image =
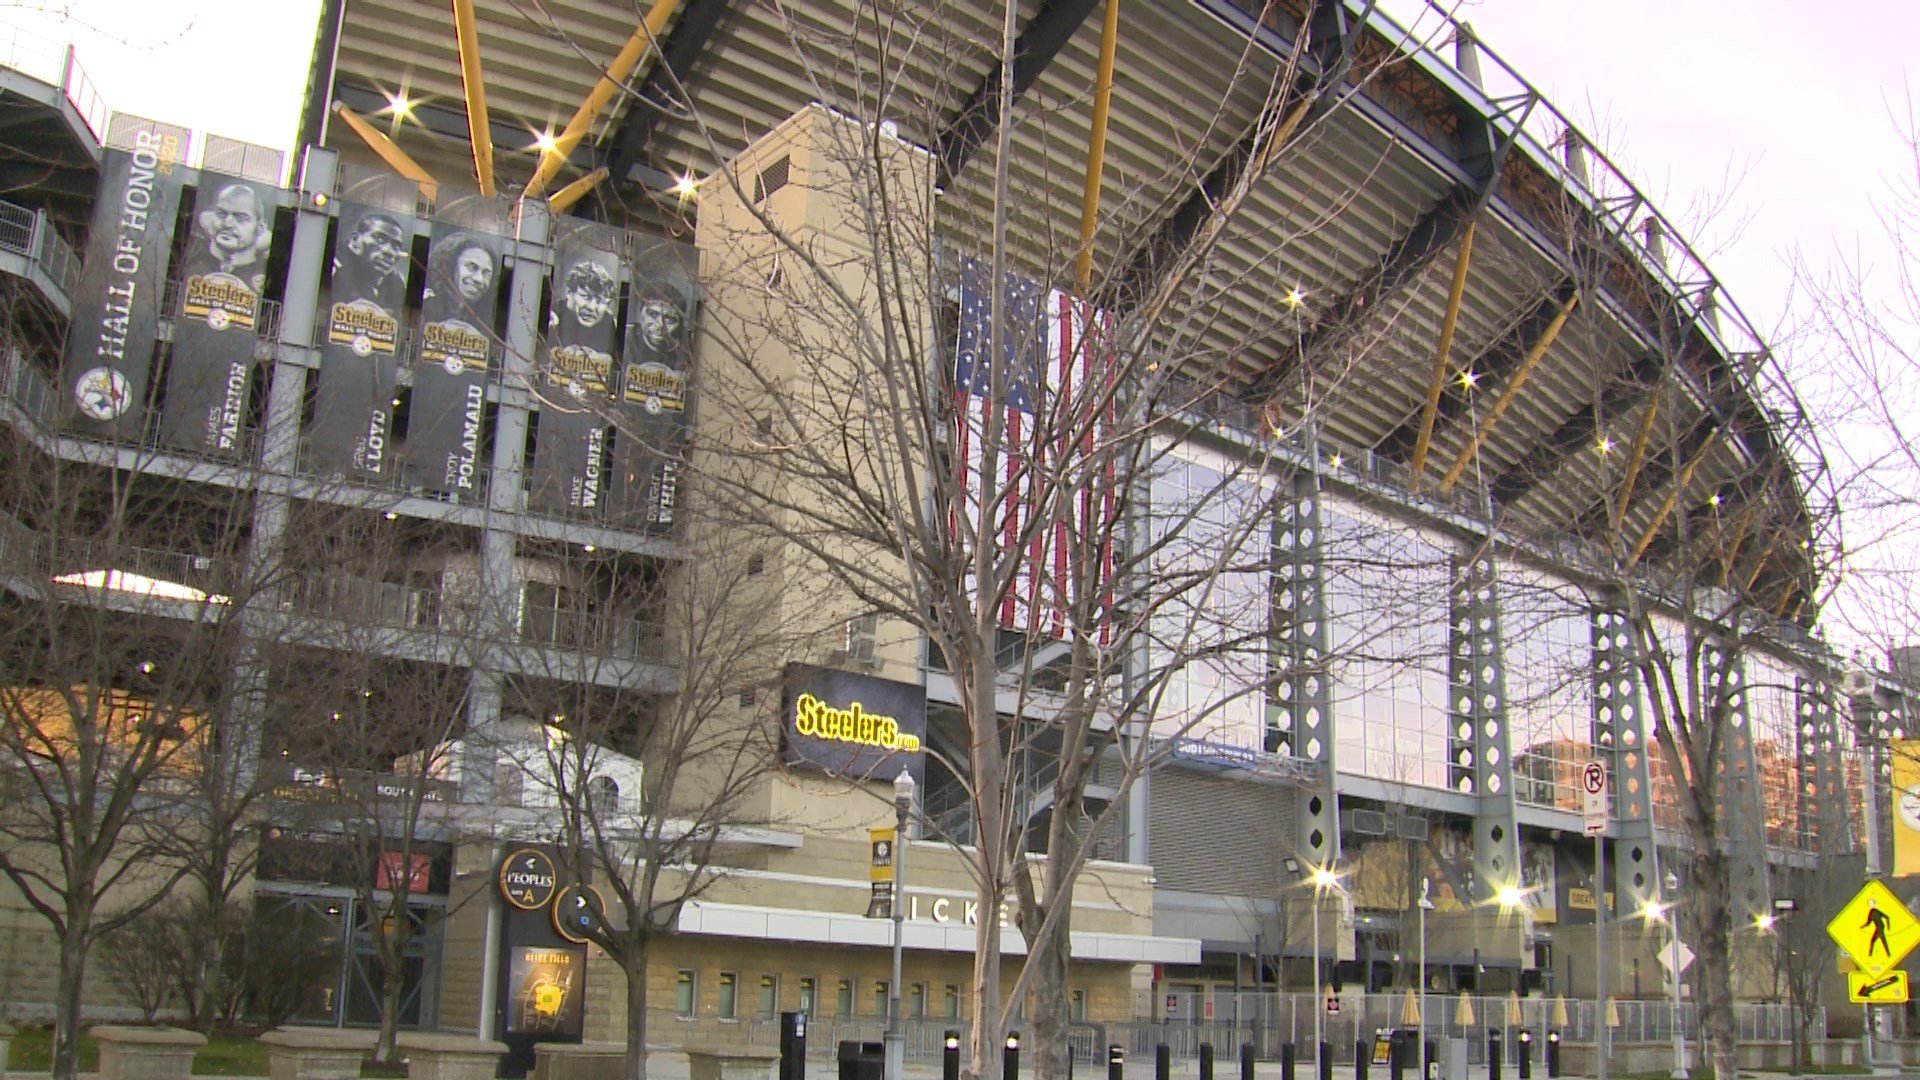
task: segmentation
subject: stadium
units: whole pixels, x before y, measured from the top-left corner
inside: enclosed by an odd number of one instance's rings
[[[1681,949],[1659,912],[1725,944],[1742,1041],[1791,1040],[1774,920],[1821,872],[1893,870],[1901,838],[1885,785],[1909,696],[1899,672],[1850,670],[1817,634],[1835,498],[1809,424],[1767,343],[1670,219],[1463,23],[1342,0],[871,8],[818,0],[789,4],[327,0],[294,157],[102,108],[72,56],[16,54],[0,76],[8,168],[0,258],[10,288],[6,644],[11,781],[51,806],[122,783],[151,817],[239,838],[217,868],[104,823],[92,835],[27,798],[9,835],[64,851],[105,835],[103,912],[147,895],[218,895],[292,951],[234,974],[247,1014],[310,1025],[411,1027],[540,1040],[618,1041],[630,1025],[621,971],[600,938],[521,909],[502,869],[531,846],[569,863],[555,813],[672,819],[703,844],[645,962],[651,1040],[770,1039],[779,1012],[815,1017],[815,1045],[875,1036],[898,1009],[912,1059],[936,1057],[943,1031],[972,1024],[975,950],[996,921],[1008,957],[1027,953],[1019,907],[981,911],[972,869],[993,827],[1032,853],[1085,833],[1062,997],[1072,1049],[1330,1042],[1343,1052],[1413,1012],[1432,1033],[1524,1030],[1658,1047],[1699,1030],[1698,987],[1664,974]],[[7,1011],[121,1016],[145,1004],[98,973],[68,1002],[49,915],[88,889],[9,855]],[[645,805],[665,762],[651,734],[695,715],[771,741],[747,773],[701,774],[736,812],[722,822]],[[870,830],[891,825],[902,770],[917,788],[896,923],[874,915]],[[983,716],[1007,734],[1008,824],[985,821],[976,732]],[[987,672],[974,671],[934,598],[969,594],[988,615]],[[1592,840],[1580,788],[1587,762],[1604,764],[1614,801]],[[934,541],[895,549],[862,529],[919,516]],[[1064,789],[1070,729],[1099,733],[1079,788]],[[1661,671],[1715,700],[1704,717],[1669,709]],[[919,553],[984,555],[1000,592]],[[1857,1032],[1862,1014],[1828,990],[1826,1032]],[[837,473],[820,446],[869,451]],[[1688,904],[1723,874],[1728,905]],[[700,579],[722,598],[692,617]]]

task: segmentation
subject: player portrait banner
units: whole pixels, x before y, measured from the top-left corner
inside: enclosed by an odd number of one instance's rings
[[[662,240],[637,252],[629,268],[632,283],[622,355],[619,406],[620,421],[614,445],[614,493],[619,521],[651,531],[672,527],[678,488],[678,470],[690,423],[689,396],[695,323],[698,314],[697,249],[691,245]]]
[[[592,243],[592,230],[582,230],[562,239],[556,248],[552,307],[534,391],[540,405],[529,500],[534,507],[555,510],[587,510],[604,505],[606,455],[616,339],[617,257]]]
[[[1888,743],[1893,811],[1892,818],[1894,875],[1902,877],[1920,874],[1920,739],[1895,739]]]
[[[65,426],[95,437],[139,437],[149,402],[150,378],[172,233],[181,195],[183,163],[189,140],[186,130],[127,118],[116,118],[102,162],[100,183],[84,257],[82,278],[74,296],[70,333],[63,364],[60,418]]]
[[[184,451],[224,458],[237,457],[249,397],[260,302],[266,285],[276,195],[265,185],[203,171],[195,198],[181,269],[160,433],[164,445]]]
[[[487,382],[497,350],[493,328],[501,260],[501,244],[498,238],[436,223],[428,261],[418,346],[415,351],[406,454],[408,478],[422,487],[463,497],[477,494]]]
[[[408,274],[411,224],[393,213],[342,201],[335,243],[326,330],[314,399],[314,418],[307,437],[308,472],[365,479],[386,475],[394,466],[390,445],[393,401],[397,377],[397,357]]]

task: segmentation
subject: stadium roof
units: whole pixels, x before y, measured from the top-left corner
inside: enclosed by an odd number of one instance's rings
[[[1092,290],[1117,307],[1137,302],[1161,261],[1201,231],[1219,199],[1250,165],[1262,173],[1210,255],[1206,274],[1177,302],[1206,315],[1176,351],[1184,373],[1225,391],[1242,416],[1288,427],[1313,402],[1321,439],[1339,450],[1344,468],[1484,514],[1490,504],[1517,533],[1591,538],[1617,513],[1625,548],[1656,561],[1684,544],[1786,617],[1811,620],[1832,495],[1811,430],[1765,341],[1671,222],[1556,109],[1461,26],[1430,10],[1405,27],[1360,0],[1281,0],[1252,12],[1230,0],[1114,0],[1121,3]],[[534,171],[538,138],[560,132],[650,11],[660,34],[559,173],[560,183],[598,165],[613,171],[598,205],[617,220],[673,215],[666,191],[681,176],[704,176],[810,101],[897,124],[898,136],[937,155],[942,169],[941,233],[964,239],[992,210],[996,49],[1004,9],[981,0],[877,8],[838,0],[661,0],[651,9],[628,0],[454,0],[471,9],[499,183],[508,192]],[[1020,103],[1011,156],[1019,261],[1032,268],[1064,267],[1076,246],[1105,6],[1092,0],[1021,0],[1013,84]],[[455,16],[426,0],[329,0],[313,78],[339,104],[386,119],[395,141],[445,183],[474,172]],[[1288,134],[1269,155],[1251,139],[1261,124]],[[317,133],[329,100],[309,100],[303,139]],[[327,141],[352,140],[338,124]]]

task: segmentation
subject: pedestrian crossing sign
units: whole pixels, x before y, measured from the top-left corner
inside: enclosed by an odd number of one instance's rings
[[[1860,970],[1873,977],[1883,976],[1901,962],[1920,942],[1920,923],[1884,882],[1870,879],[1827,925],[1828,933]]]
[[[1908,1002],[1910,996],[1908,973],[1899,969],[1879,976],[1874,976],[1858,971],[1848,973],[1849,1002],[1862,1004],[1900,1004]]]

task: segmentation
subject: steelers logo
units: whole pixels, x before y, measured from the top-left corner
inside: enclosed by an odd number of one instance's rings
[[[464,366],[462,360],[458,356],[450,355],[442,361],[442,366],[447,374],[455,376],[459,375],[462,371]]]
[[[216,307],[210,310],[206,317],[206,323],[213,331],[223,331],[231,324],[231,316],[224,310]]]
[[[76,381],[74,393],[77,405],[90,418],[100,421],[112,421],[123,415],[131,405],[131,385],[125,375],[110,367],[98,367],[84,372]]]
[[[1901,821],[1909,830],[1920,831],[1920,789],[1905,789],[1897,793],[1896,802],[1897,812]]]
[[[373,342],[366,334],[358,334],[352,339],[351,348],[356,356],[364,358],[370,356],[373,350]]]
[[[644,408],[647,413],[655,415],[659,414],[662,410],[662,405],[658,395],[649,394],[644,403]]]
[[[585,397],[587,392],[585,385],[579,381],[573,380],[568,383],[567,390],[570,395],[577,399],[581,399]]]

